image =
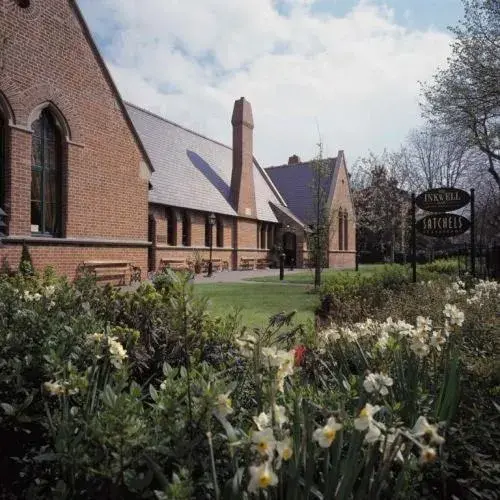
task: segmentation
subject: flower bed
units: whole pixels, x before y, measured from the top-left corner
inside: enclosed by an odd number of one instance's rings
[[[246,331],[234,313],[215,319],[206,312],[206,303],[195,298],[187,277],[170,273],[156,287],[143,284],[136,293],[97,288],[87,277],[73,286],[48,274],[45,277],[0,278],[0,435],[3,448],[0,469],[5,471],[0,493],[22,498],[242,498],[266,493],[270,498],[442,498],[454,494],[461,499],[472,491],[494,491],[495,457],[480,457],[485,462],[474,468],[466,456],[454,456],[453,449],[464,455],[477,445],[477,429],[488,429],[489,453],[497,437],[492,401],[481,401],[487,411],[493,410],[491,422],[477,422],[469,429],[471,416],[459,401],[470,402],[471,391],[498,398],[498,376],[492,367],[498,338],[500,289],[496,282],[420,284],[412,290],[394,291],[393,317],[365,318],[363,321],[329,323],[317,332],[289,326],[292,315],[278,314],[265,329]],[[474,382],[483,373],[481,393]],[[422,307],[432,304],[424,315]]]

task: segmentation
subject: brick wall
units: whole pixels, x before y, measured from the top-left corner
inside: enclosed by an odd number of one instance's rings
[[[331,218],[332,216],[332,222],[330,230],[329,260],[329,267],[351,268],[355,267],[356,236],[355,229],[355,215],[349,186],[349,182],[345,160],[343,152],[339,151],[336,167],[339,169],[333,196]],[[339,250],[339,213],[340,209],[342,212],[347,211],[348,235],[348,247],[342,251]]]
[[[63,238],[130,240],[146,242],[148,235],[148,171],[142,151],[122,111],[121,104],[79,20],[74,0],[32,0],[30,7],[22,9],[13,0],[0,0],[0,31],[3,41],[1,57],[0,90],[7,105],[12,110],[8,135],[9,151],[5,207],[9,236],[30,236],[31,133],[30,126],[43,104],[48,103],[62,131],[63,137]],[[130,251],[130,260],[146,263],[147,245],[132,250],[103,246],[99,248],[87,245],[76,248],[45,243],[33,246],[32,255],[36,264],[50,263],[60,272],[71,274],[73,263],[88,256],[113,259]],[[20,250],[11,248],[16,242],[11,242],[0,253],[12,258]]]

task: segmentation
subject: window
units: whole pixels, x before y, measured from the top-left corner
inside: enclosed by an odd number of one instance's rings
[[[338,223],[338,232],[339,250],[343,250],[344,248],[344,237],[343,222],[344,220],[343,213],[342,209],[339,210]]]
[[[5,196],[5,179],[6,165],[5,167],[6,159],[6,125],[5,120],[0,113],[0,208],[4,208]]]
[[[343,226],[344,234],[343,242],[344,244],[344,250],[348,250],[348,213],[346,209],[344,212],[344,228]]]
[[[177,225],[176,214],[172,208],[167,208],[166,212],[167,228],[167,243],[172,246],[176,246],[177,242]]]
[[[261,227],[260,223],[257,223],[256,228],[257,228],[256,241],[257,241],[256,248],[260,248],[260,239],[261,231],[260,227]]]
[[[267,248],[270,249],[273,247],[273,231],[274,227],[273,225],[269,225],[267,231]]]
[[[182,221],[182,245],[185,246],[191,246],[191,220],[189,215],[187,212],[183,212]]]
[[[61,209],[60,205],[61,199],[61,135],[52,115],[45,109],[33,124],[32,148],[31,203],[31,229],[34,233],[51,235],[56,236],[61,234]]]
[[[211,236],[212,236],[211,232],[212,228],[211,229],[208,213],[205,218],[205,246],[208,247],[210,246],[211,240]]]
[[[266,225],[264,224],[261,225],[260,243],[260,247],[261,249],[265,249],[266,247]]]
[[[216,220],[216,245],[221,248],[224,247],[224,222],[222,217],[218,216]]]

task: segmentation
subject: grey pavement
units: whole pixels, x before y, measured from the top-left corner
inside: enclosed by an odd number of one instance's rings
[[[251,283],[256,283],[252,281],[244,281],[250,278],[274,276],[279,277],[279,269],[263,269],[261,270],[224,271],[216,272],[215,271],[210,279],[206,274],[195,275],[195,283],[199,284],[204,283],[236,283],[240,282]],[[285,282],[287,275],[307,272],[309,271],[305,269],[295,269],[292,271],[285,267]]]

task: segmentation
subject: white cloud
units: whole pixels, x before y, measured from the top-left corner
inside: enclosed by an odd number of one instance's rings
[[[344,148],[350,163],[370,150],[397,147],[410,129],[418,124],[420,115],[417,101],[420,81],[430,78],[449,53],[449,36],[443,32],[411,30],[397,24],[390,9],[362,0],[344,17],[312,13],[313,0],[278,0],[288,6],[287,15],[280,15],[277,0],[123,0],[79,0],[92,31],[107,42],[103,49],[112,73],[122,94],[126,99],[229,145],[231,138],[230,117],[234,100],[243,95],[252,103],[255,123],[254,152],[262,165],[284,163],[293,152],[310,159],[315,153],[318,140],[317,123],[327,152],[331,155]]]

